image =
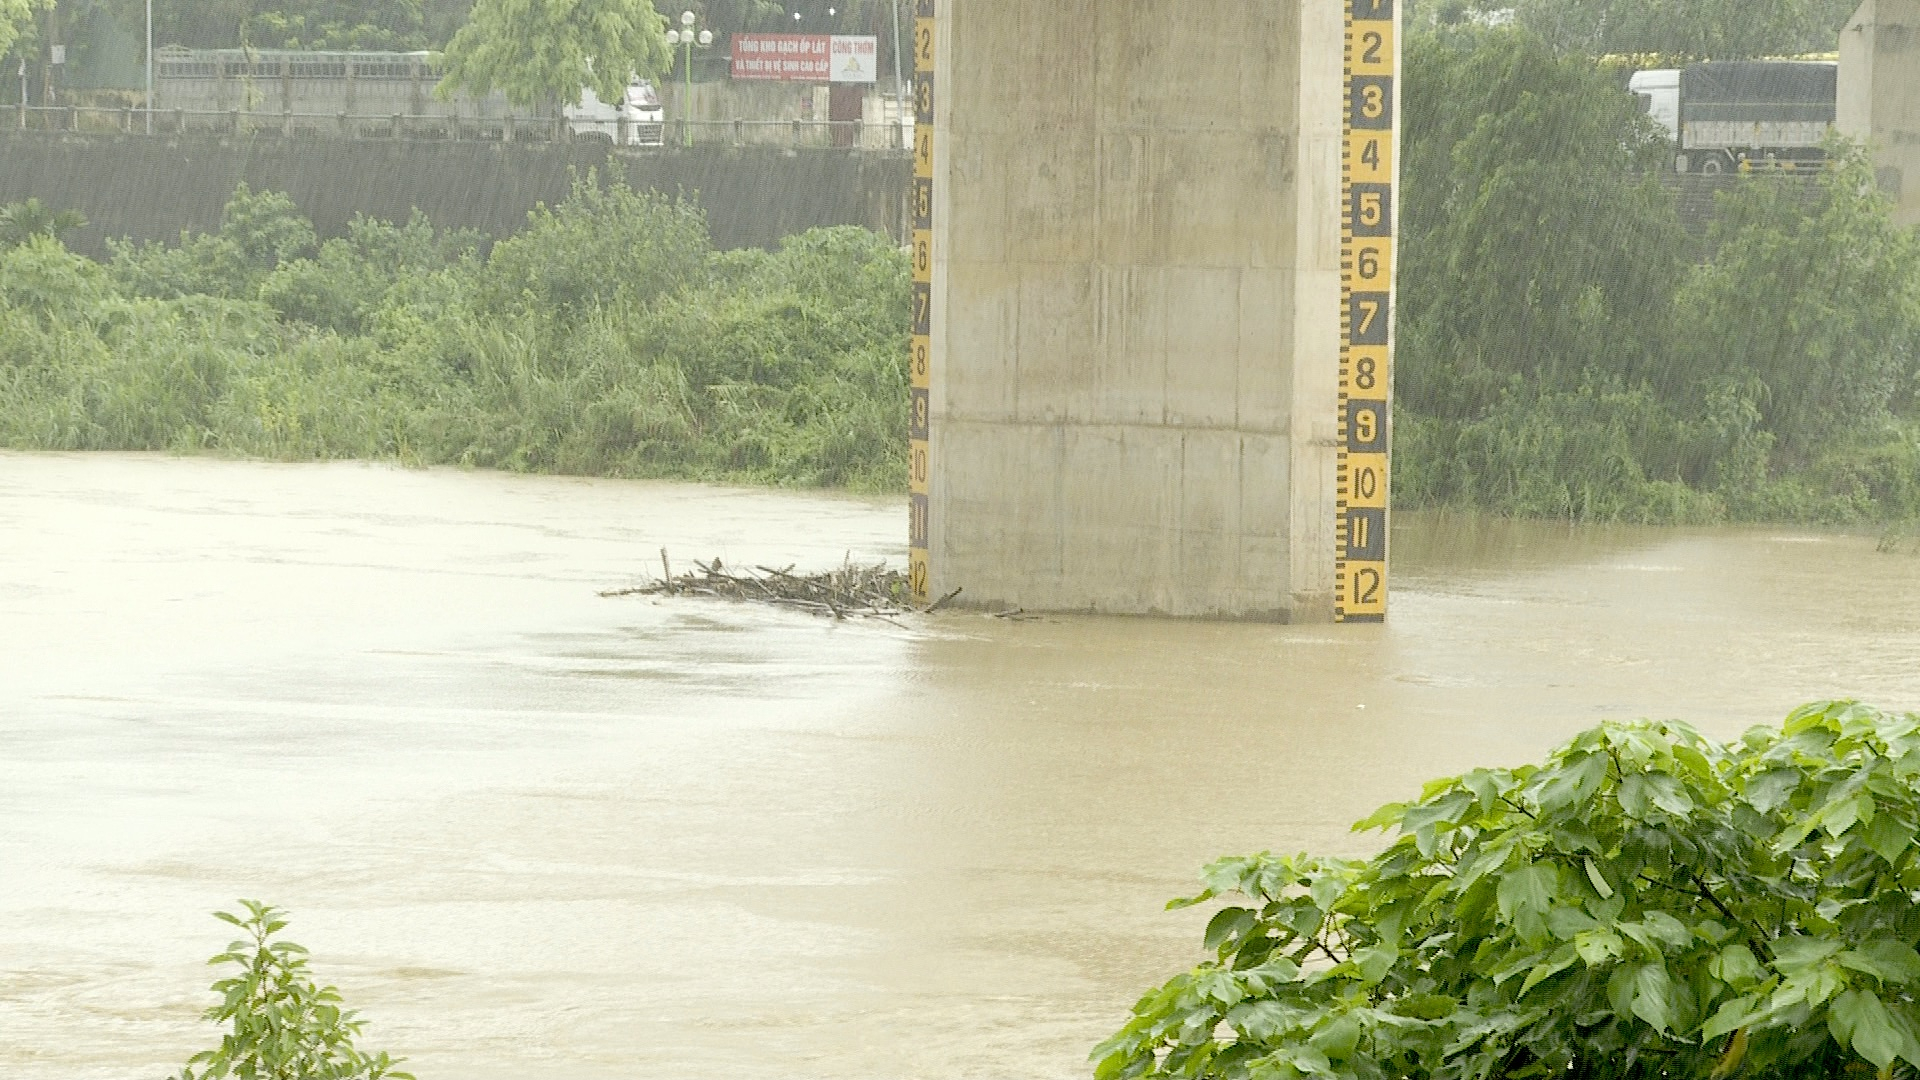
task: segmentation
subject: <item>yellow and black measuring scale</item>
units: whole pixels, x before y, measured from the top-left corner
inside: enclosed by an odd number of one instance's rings
[[[930,492],[930,372],[934,254],[934,126],[936,35],[936,0],[915,0],[915,22],[913,40],[915,126],[914,130],[912,199],[912,326],[910,351],[910,587],[915,598],[925,602],[929,597]]]
[[[1336,618],[1342,622],[1380,622],[1387,615],[1390,428],[1393,346],[1398,42],[1396,0],[1346,0],[1344,81],[1345,107],[1342,177],[1341,326],[1337,487]]]

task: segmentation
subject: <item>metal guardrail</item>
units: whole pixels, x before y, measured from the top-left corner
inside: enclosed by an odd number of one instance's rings
[[[325,138],[502,142],[506,143],[576,141],[645,148],[718,147],[833,148],[875,152],[909,150],[911,133],[899,126],[852,121],[765,120],[634,122],[396,114],[387,116],[238,110],[217,111],[69,106],[32,106],[15,104],[0,111],[0,124],[18,130],[104,134],[168,134],[266,135],[293,138]]]
[[[736,119],[729,121],[668,121],[665,125],[668,141],[683,145],[704,146],[726,146],[827,147],[868,151],[904,151],[912,149],[912,129],[891,124],[856,121],[757,120]]]

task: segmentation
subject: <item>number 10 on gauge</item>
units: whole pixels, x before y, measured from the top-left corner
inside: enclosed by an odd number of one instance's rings
[[[1344,622],[1383,621],[1387,611],[1391,401],[1393,342],[1397,79],[1396,0],[1347,0],[1344,48],[1345,103],[1342,198],[1342,298],[1339,396],[1338,527],[1336,531],[1336,618]]]

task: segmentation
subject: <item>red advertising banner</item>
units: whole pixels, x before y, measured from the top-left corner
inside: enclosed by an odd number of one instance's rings
[[[757,80],[830,82],[832,74],[831,37],[824,35],[762,34],[734,34],[731,43],[731,78],[738,80]]]

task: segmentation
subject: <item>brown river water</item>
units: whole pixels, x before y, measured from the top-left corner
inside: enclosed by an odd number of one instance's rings
[[[1536,758],[1570,733],[1607,717],[1680,716],[1721,737],[1825,696],[1920,708],[1920,556],[1876,552],[1875,539],[1786,529],[1606,531],[1403,516],[1393,622],[1384,628],[1291,627],[1063,617],[1021,623],[956,612],[900,628],[689,600],[600,599],[657,564],[658,553],[822,567],[844,557],[901,557],[905,515],[896,500],[341,465],[287,466],[142,456],[0,455],[0,1075],[13,1080],[162,1077],[212,1041],[204,960],[230,937],[207,913],[247,896],[285,905],[318,970],[371,1020],[367,1043],[407,1056],[421,1080],[1085,1077],[1085,1056],[1147,986],[1196,960],[1201,913],[1161,911],[1214,855],[1264,849],[1367,850],[1346,824],[1440,773]]]

